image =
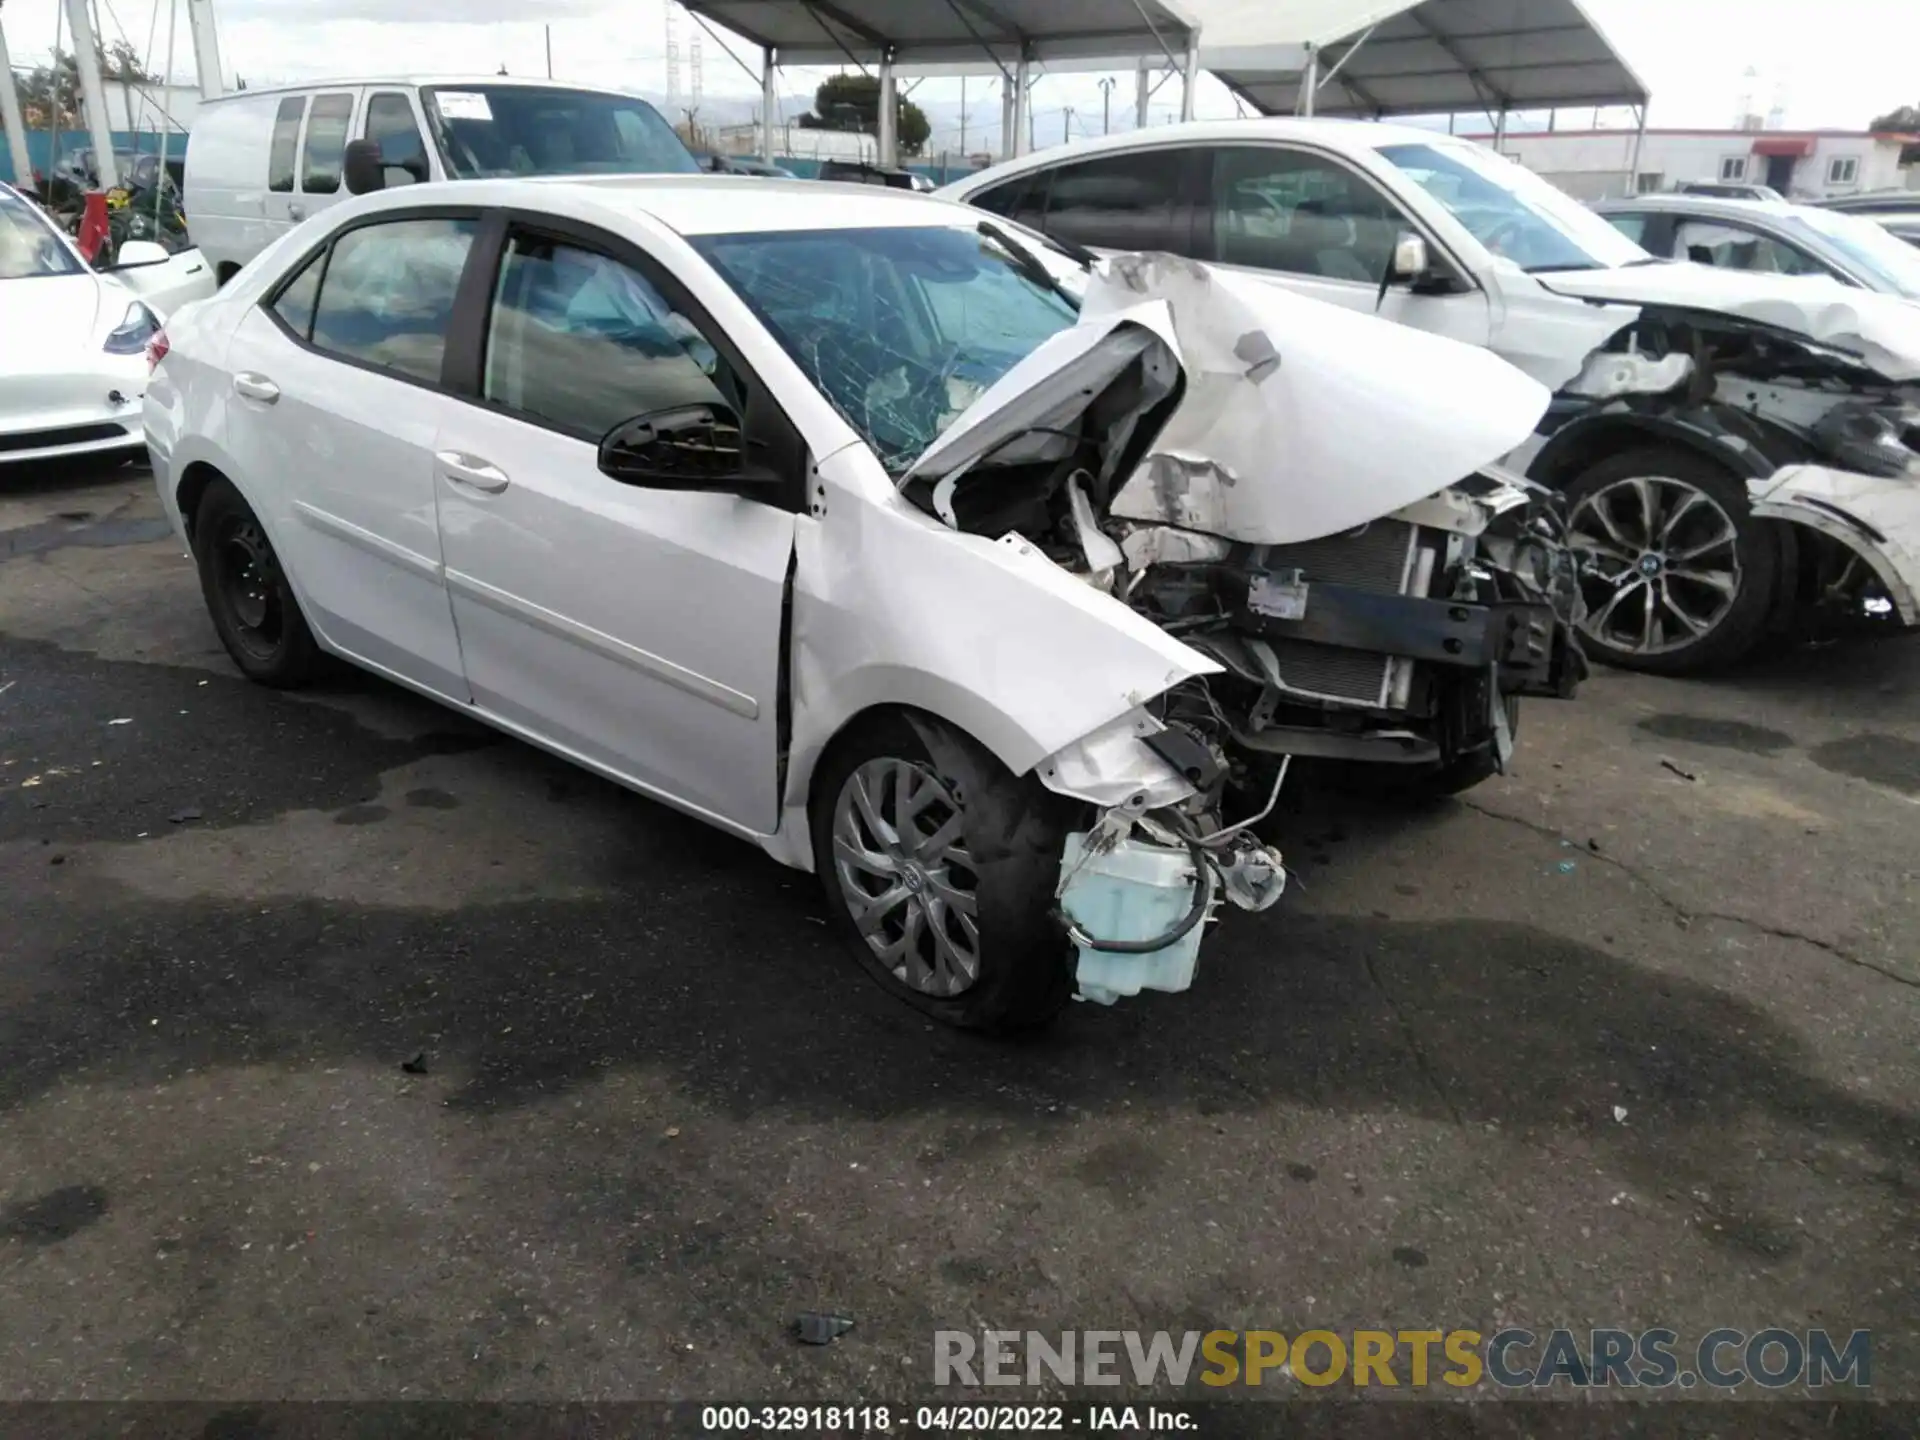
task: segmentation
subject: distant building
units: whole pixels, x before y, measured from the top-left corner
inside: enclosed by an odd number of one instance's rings
[[[878,142],[874,136],[855,132],[803,128],[796,121],[775,127],[774,150],[776,156],[820,160],[832,159],[877,162]],[[755,156],[762,154],[762,126],[755,122],[713,128],[707,132],[714,148],[724,154]]]
[[[1736,182],[1769,186],[1792,199],[1818,199],[1892,188],[1920,188],[1920,166],[1901,166],[1902,149],[1919,143],[1914,136],[1865,132],[1754,130],[1646,130],[1634,165],[1635,131],[1607,130],[1507,133],[1496,148],[1579,199],[1592,200],[1672,190],[1687,182]],[[1470,137],[1492,147],[1493,134]]]

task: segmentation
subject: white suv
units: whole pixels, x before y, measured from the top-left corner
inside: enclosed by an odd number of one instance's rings
[[[1538,432],[1509,462],[1568,495],[1573,543],[1582,555],[1588,650],[1613,663],[1674,674],[1730,662],[1771,630],[1809,621],[1920,625],[1920,306],[1820,279],[1724,272],[1656,259],[1580,203],[1486,148],[1421,128],[1330,120],[1261,120],[1177,125],[1051,150],[984,171],[941,192],[1064,240],[1103,250],[1161,250],[1260,275],[1301,293],[1492,349],[1556,392]]]

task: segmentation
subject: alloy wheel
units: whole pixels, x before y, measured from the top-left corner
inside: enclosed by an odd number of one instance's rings
[[[857,932],[897,980],[919,993],[947,999],[970,989],[980,977],[980,945],[977,918],[978,877],[966,846],[964,817],[960,804],[944,782],[924,763],[883,757],[863,763],[848,776],[836,800],[832,824],[833,862],[841,893]]]
[[[1696,486],[1670,477],[1646,476],[1616,480],[1579,499],[1568,520],[1569,544],[1578,556],[1586,615],[1580,627],[1589,638],[1607,648],[1639,655],[1663,654],[1697,644],[1725,620],[1739,595],[1742,579],[1736,526],[1723,505]]]

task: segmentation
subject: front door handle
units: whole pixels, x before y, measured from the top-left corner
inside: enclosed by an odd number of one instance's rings
[[[306,217],[307,212],[304,206],[296,202],[289,202],[287,212],[289,219],[296,222],[303,221]]]
[[[267,377],[251,372],[242,372],[235,375],[232,382],[234,391],[243,397],[265,404],[273,404],[280,396],[280,388]]]
[[[484,459],[462,452],[447,450],[438,452],[435,457],[442,475],[451,482],[489,494],[497,494],[509,487],[510,480],[506,473]]]

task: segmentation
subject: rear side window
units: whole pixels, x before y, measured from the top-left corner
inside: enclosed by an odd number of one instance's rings
[[[286,326],[302,339],[310,339],[314,308],[318,294],[325,258],[325,251],[313,257],[283,289],[271,308]]]
[[[280,102],[272,133],[268,182],[269,191],[290,193],[294,187],[296,156],[301,118],[306,103],[304,97],[288,97]]]
[[[309,113],[304,149],[301,189],[308,194],[335,194],[340,187],[344,153],[355,103],[354,95],[334,93],[315,97]]]
[[[401,92],[378,92],[370,97],[363,136],[380,144],[382,164],[390,170],[402,170],[412,180],[424,182],[430,175],[425,146],[409,97]],[[388,184],[395,183],[397,177],[389,173]]]
[[[339,237],[333,244],[313,313],[311,341],[319,349],[434,384],[440,381],[447,333],[461,276],[478,224],[472,219],[409,219],[362,226]]]
[[[1088,246],[1119,250],[1162,250],[1185,254],[1192,248],[1191,208],[1184,199],[1183,167],[1197,162],[1198,152],[1158,150],[1098,157],[1054,170],[1046,203],[1044,231]]]

